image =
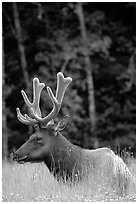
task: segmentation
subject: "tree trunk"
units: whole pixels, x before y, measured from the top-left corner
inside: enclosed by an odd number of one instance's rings
[[[11,3],[13,4],[13,7],[14,21],[16,33],[16,37],[18,45],[19,55],[20,53],[20,59],[22,71],[25,83],[26,89],[28,89],[29,83],[29,78],[27,70],[27,63],[26,59],[24,46],[23,44],[23,40],[21,27],[19,15],[17,4],[16,2]]]
[[[29,80],[29,76],[27,70],[27,62],[25,54],[25,49],[23,43],[23,39],[21,25],[19,15],[17,4],[19,4],[15,2],[11,3],[13,4],[13,8],[14,20],[16,35],[16,37],[18,45],[19,55],[20,53],[20,59],[21,67],[24,79],[25,85],[25,91],[27,92],[28,96],[31,96],[30,91],[29,85],[30,81]],[[31,135],[32,131],[32,127],[30,126],[29,126],[29,132]]]
[[[3,90],[2,95],[3,95],[2,100],[2,157],[3,159],[7,158],[8,154],[8,133],[7,120],[6,105],[4,89],[5,83],[5,62],[4,57],[5,59],[4,52],[4,43],[3,41],[2,50],[2,72],[3,70],[2,77],[2,86]]]
[[[95,102],[94,89],[93,76],[92,72],[93,68],[93,65],[90,58],[89,54],[88,45],[88,41],[86,29],[84,15],[82,4],[80,1],[78,4],[77,2],[77,14],[79,19],[81,35],[82,37],[84,57],[85,62],[85,66],[87,77],[87,84],[88,94],[89,112],[90,130],[90,131],[93,136],[94,146],[97,147],[98,147],[98,139],[94,137],[94,133],[96,126],[96,119]]]

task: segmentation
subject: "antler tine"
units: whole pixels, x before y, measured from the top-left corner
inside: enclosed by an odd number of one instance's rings
[[[41,92],[42,90],[45,86],[45,84],[43,83],[39,83],[39,79],[38,78],[34,78],[33,81],[33,103],[30,102],[26,94],[23,90],[21,92],[23,96],[25,102],[28,107],[33,109],[36,114],[41,117],[41,112],[39,106]]]
[[[64,78],[63,74],[60,71],[57,75],[57,84],[56,97],[54,96],[52,91],[50,87],[47,87],[47,89],[49,96],[50,97],[53,104],[53,108],[51,112],[44,118],[42,118],[35,114],[32,108],[31,109],[31,113],[34,118],[39,122],[41,123],[42,127],[45,127],[49,121],[51,121],[56,115],[59,111],[61,106],[64,95],[67,88],[70,83],[71,83],[72,79],[71,77]]]
[[[45,84],[43,83],[39,83],[39,79],[38,78],[34,78],[33,83],[34,88],[33,86],[34,94],[33,105],[32,106],[34,107],[32,107],[35,111],[37,115],[41,117],[41,111],[39,105],[41,92],[42,90],[45,86]]]
[[[45,86],[45,84],[43,83],[39,83],[39,79],[38,78],[34,78],[33,81],[33,103],[30,102],[26,94],[23,90],[21,92],[25,102],[27,106],[31,109],[33,109],[34,113],[38,115],[40,118],[41,116],[41,112],[39,106],[41,92],[42,90]],[[33,125],[37,123],[39,122],[35,119],[30,118],[26,113],[25,116],[22,115],[19,108],[16,109],[17,113],[17,117],[19,120],[21,122],[27,125]]]
[[[16,108],[17,114],[17,116],[18,120],[24,124],[29,125],[29,121],[26,120],[26,119],[21,113],[19,108]]]
[[[68,86],[72,81],[72,78],[70,77],[64,78],[64,76],[60,71],[57,75],[57,87],[56,94],[56,98],[60,105],[62,104],[62,101],[66,90]]]
[[[26,125],[30,125],[30,123],[33,125],[37,123],[37,121],[36,120],[31,118],[26,114],[25,115],[25,116],[22,115],[19,108],[16,108],[17,113],[17,117],[19,121]]]

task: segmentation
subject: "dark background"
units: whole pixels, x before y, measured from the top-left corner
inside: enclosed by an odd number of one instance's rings
[[[115,3],[57,3],[32,3],[18,3],[12,2],[2,4],[3,56],[3,105],[3,157],[7,157],[9,153],[21,146],[26,141],[33,130],[19,122],[16,116],[16,107],[19,107],[24,115],[27,111],[20,91],[25,89],[31,101],[32,97],[32,78],[37,77],[54,91],[56,87],[56,74],[60,71],[64,72],[64,76],[71,76],[74,80],[68,88],[64,98],[63,104],[57,119],[61,119],[64,115],[69,114],[70,116],[69,122],[63,134],[73,143],[86,148],[94,148],[106,146],[110,147],[118,153],[122,150],[132,151],[135,156],[136,144],[136,81],[135,77],[136,73],[135,66],[136,20],[136,3]],[[44,89],[41,96],[41,108],[43,116],[49,113],[52,107],[46,89]]]

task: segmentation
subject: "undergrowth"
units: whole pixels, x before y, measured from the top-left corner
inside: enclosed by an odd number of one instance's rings
[[[95,201],[123,201],[121,202],[127,201],[129,202],[136,201],[135,197],[131,195],[126,196],[125,198],[119,197],[115,194],[111,194],[104,186],[100,186],[96,189],[92,188],[89,181],[88,183],[84,183],[80,185],[73,186],[66,183],[61,182],[57,182],[50,172],[48,170],[45,164],[42,163],[34,164],[27,163],[22,165],[15,163],[3,161],[2,171],[2,202],[23,202],[27,201],[32,202],[32,201],[45,202],[52,201],[56,202],[60,201],[69,202],[76,202],[80,201],[80,202],[84,201],[85,202],[90,201],[94,202]],[[130,170],[135,178],[136,172],[136,166],[134,157],[127,160],[127,164]]]

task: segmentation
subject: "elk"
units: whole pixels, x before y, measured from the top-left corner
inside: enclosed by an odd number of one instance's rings
[[[111,149],[107,148],[101,148],[93,150],[84,149],[73,144],[64,137],[61,132],[65,127],[67,123],[68,116],[65,116],[57,125],[54,121],[54,119],[60,110],[64,95],[68,85],[72,82],[72,78],[70,77],[65,78],[61,72],[57,73],[57,87],[55,97],[49,85],[47,88],[48,94],[51,100],[53,105],[53,109],[48,115],[43,118],[39,105],[41,92],[45,85],[44,83],[40,83],[38,78],[33,78],[33,102],[31,103],[28,98],[26,94],[23,90],[21,92],[25,102],[29,109],[30,116],[26,114],[23,116],[21,113],[19,108],[16,109],[17,113],[17,117],[19,121],[26,125],[30,125],[34,126],[34,134],[31,135],[28,141],[23,144],[13,155],[13,160],[19,163],[32,162],[44,162],[47,166],[50,172],[54,175],[57,180],[61,179],[65,180],[71,179],[71,181],[79,183],[84,179],[92,179],[94,184],[100,182],[104,182],[111,186],[118,194],[125,195],[128,193],[131,186],[135,186],[135,182],[129,170],[121,158],[114,153]]]

